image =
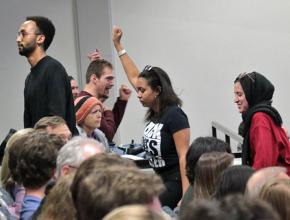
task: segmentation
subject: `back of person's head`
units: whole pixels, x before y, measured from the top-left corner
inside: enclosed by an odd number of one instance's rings
[[[191,185],[194,183],[195,169],[196,164],[202,154],[205,153],[214,151],[219,152],[226,152],[231,153],[231,150],[229,145],[225,142],[219,139],[212,137],[197,137],[193,142],[187,152],[186,157],[186,172],[187,178],[188,178]]]
[[[74,173],[72,173],[65,176],[63,176],[56,182],[55,186],[51,189],[49,193],[46,197],[45,201],[41,209],[41,213],[39,217],[37,218],[40,220],[62,220],[67,219],[71,220],[75,219],[75,215],[76,213],[72,200],[71,196],[70,187],[74,177]],[[57,206],[61,208],[61,210],[56,207],[56,203],[58,205]]]
[[[58,116],[46,116],[42,118],[35,124],[34,129],[37,130],[46,130],[48,126],[49,127],[54,128],[61,125],[66,124],[66,122],[62,117]]]
[[[246,188],[245,194],[249,197],[258,197],[264,184],[269,181],[275,179],[289,179],[289,176],[285,173],[287,173],[287,169],[284,167],[266,167],[268,168],[263,168],[255,172],[249,179],[247,183]]]
[[[290,219],[290,210],[289,206],[290,202],[290,179],[275,179],[277,180],[272,180],[268,182],[263,186],[259,196],[261,199],[267,202],[280,214],[281,218],[286,220]]]
[[[246,187],[247,182],[250,177],[255,171],[254,169],[248,166],[240,165],[235,165],[237,166],[232,166],[227,168],[223,173],[220,178],[219,184],[218,185],[216,194],[216,198],[220,198],[230,194],[239,193],[244,194]]]
[[[99,59],[99,60],[92,61],[89,65],[87,69],[86,76],[86,83],[88,84],[90,82],[92,75],[94,75],[98,78],[100,78],[102,76],[104,68],[107,67],[111,69],[113,69],[113,68],[112,64],[108,61],[103,59]]]
[[[42,118],[35,124],[34,129],[37,130],[42,130],[46,131],[51,134],[54,134],[59,136],[66,142],[71,139],[72,134],[71,133],[67,125],[65,120],[62,117],[58,116],[46,116]]]
[[[75,182],[82,179],[86,176],[93,172],[95,170],[101,169],[114,166],[125,167],[131,167],[135,168],[137,167],[135,163],[131,160],[124,158],[123,158],[116,154],[99,154],[93,156],[82,162],[80,166],[77,171],[76,177],[74,181]]]
[[[55,28],[52,22],[52,21],[45,17],[39,16],[28,16],[30,17],[26,17],[26,21],[33,21],[35,22],[39,32],[39,34],[41,34],[45,36],[44,44],[43,45],[43,49],[46,51],[49,47],[54,37],[55,33]]]
[[[78,219],[101,219],[108,213],[115,208],[123,205],[132,204],[145,204],[149,205],[155,201],[156,197],[162,192],[164,187],[161,179],[156,174],[150,173],[145,173],[135,167],[127,167],[123,165],[107,165],[105,168],[104,164],[92,170],[85,175],[83,173],[83,169],[82,165],[88,161],[84,161],[77,172],[71,187],[72,196],[74,204],[77,210],[77,215]]]
[[[233,155],[228,153],[222,152],[211,152],[202,154],[197,163],[195,170],[195,181],[193,187],[193,196],[195,200],[204,199],[209,199],[213,196],[216,191],[216,187],[217,187],[220,176],[226,168],[227,168],[233,163],[234,157]]]
[[[190,203],[189,207],[185,211],[180,218],[180,220],[198,219],[199,220],[261,220],[282,220],[279,216],[271,206],[265,202],[256,198],[250,199],[244,198],[242,195],[234,194],[223,198],[219,201],[215,200],[211,200],[195,201]]]
[[[106,152],[105,151],[105,147],[99,142],[95,140],[90,138],[86,138],[78,136],[73,138],[62,147],[58,153],[57,160],[57,164],[56,177],[58,177],[62,175],[66,175],[69,171],[70,168],[78,168],[82,162],[95,154],[102,153]]]
[[[11,187],[13,187],[16,183],[18,180],[17,176],[18,177],[16,169],[18,159],[18,155],[21,150],[23,147],[23,143],[26,137],[30,132],[35,131],[31,128],[25,128],[27,129],[22,129],[13,134],[9,139],[6,146],[2,163],[1,172],[1,183],[4,188],[9,191],[11,191]],[[10,168],[9,164],[10,162],[11,166]]]
[[[157,98],[159,105],[160,111],[163,111],[166,107],[176,105],[181,106],[182,102],[173,89],[171,81],[167,73],[162,69],[158,67],[154,67],[146,65],[144,69],[139,75],[139,78],[144,78],[153,91],[159,92],[156,98]],[[153,117],[154,113],[152,109],[148,109],[148,111],[145,118],[147,121],[151,118]]]
[[[17,166],[21,182],[25,188],[34,189],[40,188],[46,184],[53,176],[55,171],[57,154],[59,150],[63,145],[64,143],[61,138],[55,135],[49,134],[45,132],[38,131],[34,131],[27,137],[23,144],[23,148],[19,155],[19,160]]]
[[[165,218],[162,214],[155,211],[144,205],[127,205],[115,209],[108,214],[102,219],[105,220],[165,220],[168,218]]]

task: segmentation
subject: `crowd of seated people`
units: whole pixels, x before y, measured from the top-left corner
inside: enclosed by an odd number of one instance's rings
[[[266,219],[281,220],[290,218],[290,212],[287,205],[290,201],[290,179],[287,173],[287,169],[282,167],[272,167],[262,168],[257,171],[246,165],[233,165],[234,156],[230,152],[229,145],[223,141],[212,137],[198,137],[190,146],[186,156],[187,177],[190,184],[179,205],[173,210],[162,204],[160,197],[166,189],[164,182],[160,176],[153,172],[144,171],[136,166],[134,162],[115,153],[108,152],[103,144],[91,138],[83,137],[74,137],[65,143],[61,136],[49,132],[49,130],[24,129],[18,131],[9,139],[2,164],[1,195],[2,202],[0,212],[10,219],[57,219],[136,219],[161,220],[178,219],[182,220],[191,219],[211,219],[215,220],[224,219]]]
[[[274,86],[265,76],[256,72],[240,74],[234,81],[235,101],[243,120],[240,126],[240,133],[244,138],[242,156],[243,165],[233,165],[234,156],[229,145],[223,141],[213,137],[197,137],[190,146],[190,127],[187,115],[181,108],[182,101],[175,92],[168,73],[159,67],[147,66],[140,72],[137,67],[122,45],[121,40],[123,33],[120,27],[113,27],[113,43],[129,81],[137,93],[138,99],[147,110],[145,117],[145,126],[142,144],[151,169],[147,171],[141,169],[131,160],[109,151],[108,142],[111,142],[122,119],[131,91],[127,86],[121,86],[120,95],[113,109],[109,110],[104,104],[114,83],[113,67],[109,62],[104,60],[97,50],[89,54],[90,63],[87,73],[87,83],[83,91],[79,92],[75,89],[73,97],[69,94],[74,105],[75,130],[68,126],[67,121],[58,115],[46,115],[29,128],[22,129],[13,134],[7,142],[2,163],[0,197],[0,219],[43,220],[59,220],[63,219],[80,220],[120,220],[124,219],[137,220],[167,220],[171,219],[188,220],[222,220],[226,219],[249,220],[290,220],[290,211],[288,205],[290,201],[290,144],[279,113],[272,105]],[[17,39],[19,43],[25,36],[21,31]],[[78,87],[74,81],[71,86]]]

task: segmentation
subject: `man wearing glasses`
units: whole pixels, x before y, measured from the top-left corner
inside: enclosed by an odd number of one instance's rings
[[[45,116],[59,116],[64,119],[73,134],[77,134],[75,126],[75,118],[73,100],[70,84],[67,73],[62,64],[50,56],[46,55],[46,51],[52,42],[55,32],[55,28],[52,22],[47,18],[39,16],[34,16],[30,17],[27,17],[25,22],[23,22],[19,29],[16,41],[18,46],[19,54],[26,57],[31,67],[31,71],[25,80],[24,97],[24,128],[32,127],[41,118]]]

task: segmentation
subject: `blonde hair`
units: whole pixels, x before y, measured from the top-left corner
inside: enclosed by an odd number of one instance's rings
[[[213,196],[216,191],[217,186],[219,178],[225,169],[229,167],[232,163],[234,159],[234,155],[224,152],[211,152],[202,154],[197,163],[195,170],[195,179],[193,187],[193,196],[195,200],[204,199],[209,199]]]
[[[126,205],[128,206],[123,206],[115,209],[106,215],[103,219],[104,220],[166,220],[170,218],[167,218],[162,214],[155,211],[144,205]]]
[[[290,219],[290,208],[288,207],[290,203],[290,179],[274,179],[264,184],[259,195],[259,197],[263,200],[267,202],[280,214],[281,218],[286,220]]]
[[[13,134],[9,139],[6,146],[2,163],[1,174],[1,183],[4,188],[9,191],[10,186],[14,184],[15,183],[11,176],[11,174],[10,170],[8,166],[9,156],[9,149],[12,147],[27,134],[35,130],[31,128],[25,128],[27,129],[22,129]],[[19,142],[18,144],[20,144]]]
[[[56,184],[51,190],[47,196],[43,206],[41,210],[41,215],[37,218],[40,220],[60,220],[67,219],[74,220],[75,218],[76,211],[74,206],[72,200],[70,189],[71,184],[73,180],[74,176],[75,173],[70,173],[70,174],[60,177]],[[60,210],[56,207],[61,207],[61,210]]]

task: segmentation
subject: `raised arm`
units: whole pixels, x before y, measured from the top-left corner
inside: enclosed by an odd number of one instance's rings
[[[128,79],[132,85],[135,89],[137,92],[137,82],[139,74],[139,71],[135,64],[124,49],[123,45],[121,43],[122,31],[120,27],[114,26],[112,32],[112,39],[116,50],[118,54],[122,64],[124,70],[126,74]]]

